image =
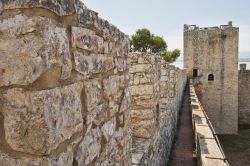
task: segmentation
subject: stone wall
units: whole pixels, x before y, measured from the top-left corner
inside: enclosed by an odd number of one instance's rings
[[[132,165],[166,165],[175,133],[179,108],[181,104],[184,89],[186,82],[186,76],[185,71],[179,69],[165,62],[163,59],[156,55],[152,55],[136,53],[130,53],[129,55],[131,66],[129,70],[130,82],[129,81],[130,91],[132,96],[131,115],[132,142]]]
[[[1,0],[0,5],[0,124],[0,166],[8,166],[47,165],[51,166],[92,165],[104,166],[111,165],[131,165],[131,139],[129,125],[131,95],[128,90],[128,67],[127,62],[129,38],[108,22],[98,17],[97,13],[88,9],[79,1],[49,0],[37,1],[31,0],[27,1],[19,0]]]
[[[246,64],[242,64],[240,65],[239,76],[239,124],[250,124],[250,94],[250,70],[246,70]]]
[[[97,13],[88,9],[84,4],[77,0],[65,1],[61,0],[27,1],[15,0],[17,1],[3,0],[0,3],[0,134],[0,165],[9,166],[25,166],[29,165],[46,166],[88,166],[92,165],[105,166],[119,165],[129,166],[133,163],[143,165],[162,165],[166,164],[176,129],[178,113],[186,81],[185,72],[170,65],[157,56],[132,53],[128,56],[129,46],[129,38],[106,20],[99,18]]]
[[[217,133],[224,134],[237,134],[238,128],[238,52],[239,32],[239,28],[232,26],[232,22],[229,22],[229,24],[216,27],[209,27],[201,28],[194,25],[184,25],[184,66],[187,70],[190,77],[194,76],[194,84],[198,96],[202,104],[213,124]]]

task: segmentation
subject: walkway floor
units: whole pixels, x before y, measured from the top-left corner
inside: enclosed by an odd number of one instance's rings
[[[189,86],[187,86],[187,88],[185,92],[184,98],[181,109],[179,120],[179,124],[177,132],[177,134],[173,148],[170,158],[169,166],[196,166],[196,160],[193,154],[195,144],[193,134],[192,125],[192,121],[190,109],[189,98]]]

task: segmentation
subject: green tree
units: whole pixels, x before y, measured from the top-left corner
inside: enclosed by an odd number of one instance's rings
[[[139,29],[135,32],[137,33],[133,35],[132,36],[131,44],[132,48],[133,51],[146,52],[149,50],[150,46],[151,39],[152,37],[151,33],[148,29],[144,28],[143,29]]]
[[[130,42],[131,47],[131,51],[147,52],[152,53],[156,53],[161,55],[166,61],[171,62],[175,61],[180,55],[180,50],[178,49],[176,49],[172,51],[167,51],[167,44],[163,37],[162,37],[152,34],[151,33],[148,29],[144,28],[140,29],[138,29],[134,35],[132,35]]]
[[[152,35],[150,45],[150,50],[154,53],[159,53],[165,51],[167,49],[167,45],[165,41],[162,37],[158,36],[156,36]]]
[[[165,51],[161,53],[161,55],[166,61],[170,62],[174,62],[180,55],[180,50],[178,49],[176,49],[172,51]]]
[[[131,46],[131,50],[136,51],[142,52],[146,52],[159,53],[167,49],[167,45],[165,41],[162,37],[158,36],[156,36],[149,31],[148,29],[144,28],[142,29],[138,29],[134,35],[133,34],[130,42]]]

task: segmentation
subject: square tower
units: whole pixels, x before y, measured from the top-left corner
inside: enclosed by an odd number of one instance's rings
[[[187,70],[188,76],[193,78],[194,85],[198,96],[217,133],[222,134],[237,134],[238,130],[238,51],[239,31],[239,27],[233,27],[231,21],[226,25],[222,25],[218,27],[214,27],[200,28],[195,25],[184,25],[184,66]]]

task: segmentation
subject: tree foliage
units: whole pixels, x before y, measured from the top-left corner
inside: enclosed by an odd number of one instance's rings
[[[180,50],[178,49],[176,49],[172,51],[167,51],[167,44],[163,37],[158,36],[151,33],[148,29],[144,28],[140,29],[138,29],[134,35],[132,35],[130,42],[132,51],[144,52],[155,53],[160,54],[166,61],[171,62],[175,61],[180,55]]]
[[[150,42],[150,49],[153,53],[157,53],[165,51],[167,49],[167,45],[165,41],[162,37],[158,36],[156,36],[152,35]]]
[[[149,50],[151,40],[152,36],[149,30],[145,28],[141,29],[140,29],[136,31],[136,34],[132,35],[132,38],[131,43],[132,49],[133,51],[146,52]]]
[[[144,28],[142,29],[138,29],[134,35],[132,35],[131,42],[131,49],[134,51],[145,52],[158,53],[163,51],[166,50],[167,46],[166,42],[165,41],[162,37],[151,34],[151,33],[148,29]]]
[[[166,61],[170,62],[174,62],[180,55],[180,50],[178,49],[176,49],[172,51],[165,51],[161,53],[161,55]]]

